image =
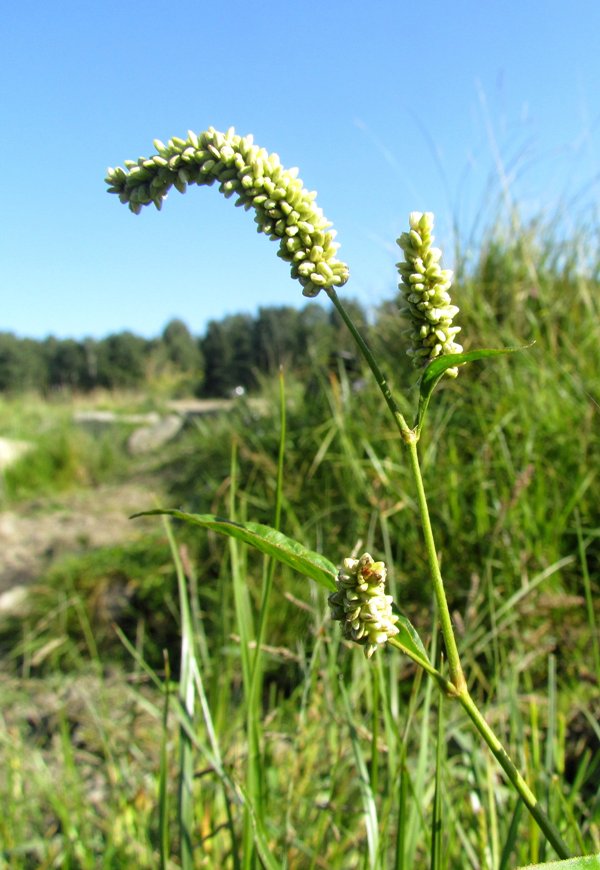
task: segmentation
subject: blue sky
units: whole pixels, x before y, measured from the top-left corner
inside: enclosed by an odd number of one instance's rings
[[[306,187],[318,191],[318,202],[337,230],[341,257],[350,264],[351,278],[344,292],[371,306],[394,294],[397,239],[412,209],[436,212],[439,241],[448,248],[445,264],[452,267],[453,226],[465,244],[493,218],[503,183],[526,214],[552,214],[561,200],[583,215],[597,213],[599,160],[600,5],[597,0],[500,2],[372,0],[370,4],[341,0],[274,3],[116,2],[22,0],[3,6],[0,34],[0,142],[3,170],[3,212],[0,225],[0,330],[34,337],[101,336],[127,328],[146,336],[158,335],[170,318],[180,317],[199,335],[209,319],[268,305],[302,305],[301,290],[276,255],[277,246],[256,234],[252,218],[210,188],[171,194],[160,214],[150,207],[136,217],[105,191],[105,169],[153,152],[152,139],[233,126],[299,170]],[[564,205],[560,218],[571,220]]]

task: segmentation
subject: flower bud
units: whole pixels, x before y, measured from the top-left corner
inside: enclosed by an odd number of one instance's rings
[[[451,270],[442,269],[439,265],[442,250],[432,246],[433,240],[434,215],[430,212],[411,212],[409,218],[409,233],[402,233],[397,242],[404,254],[405,260],[397,264],[401,280],[399,285],[407,305],[405,310],[412,324],[412,347],[406,352],[412,357],[416,366],[423,367],[440,355],[460,353],[463,347],[454,341],[454,336],[460,331],[460,327],[452,326],[452,320],[459,310],[457,306],[452,305],[449,293],[453,274]],[[455,367],[445,372],[455,378],[459,370]]]
[[[140,158],[138,162],[125,160],[125,168],[109,168],[106,179],[110,192],[115,194],[137,214],[143,206],[152,203],[159,209],[171,186],[184,193],[189,183],[210,186],[216,181],[226,198],[237,192],[236,205],[255,208],[257,229],[279,244],[279,256],[291,264],[292,276],[299,278],[305,296],[316,296],[320,290],[344,284],[349,278],[348,266],[336,258],[337,244],[332,244],[333,231],[326,232],[331,225],[315,202],[316,192],[304,189],[296,167],[287,170],[283,167],[277,154],[270,154],[254,145],[252,136],[240,137],[231,127],[223,134],[212,127],[199,135],[190,130],[186,140],[174,136],[166,145],[160,140],[153,140],[157,153],[151,158]],[[307,260],[307,266],[301,272],[294,264]],[[293,237],[298,240],[291,249],[288,240]]]
[[[384,562],[375,562],[369,554],[365,553],[360,559],[346,558],[336,580],[337,591],[328,597],[332,619],[342,622],[342,632],[344,637],[364,647],[365,657],[370,658],[378,647],[386,643],[389,638],[399,633],[397,626],[398,618],[392,611],[392,597],[385,594],[386,568]]]

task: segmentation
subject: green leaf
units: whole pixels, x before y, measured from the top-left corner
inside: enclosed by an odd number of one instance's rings
[[[206,515],[191,514],[177,510],[156,509],[135,514],[132,518],[153,515],[167,515],[191,524],[196,525],[239,540],[247,544],[312,579],[330,591],[336,591],[335,581],[337,574],[336,567],[322,555],[307,549],[296,541],[269,527],[258,523],[246,522],[236,522],[210,514]]]
[[[394,636],[394,640],[401,645],[407,650],[413,653],[419,659],[429,662],[428,655],[418,633],[408,618],[394,609],[394,613],[399,617],[398,621],[396,625],[399,630],[399,634]]]
[[[518,870],[600,870],[600,852],[599,854],[572,858],[565,860],[554,861],[547,863],[532,865],[528,865]]]
[[[417,419],[415,426],[417,430],[421,429],[424,417],[432,394],[447,369],[480,359],[517,352],[530,348],[535,342],[531,342],[530,344],[518,347],[495,349],[482,349],[456,354],[443,355],[432,361],[426,368],[420,380],[420,395]]]

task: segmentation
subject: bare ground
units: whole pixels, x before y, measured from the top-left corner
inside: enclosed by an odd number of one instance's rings
[[[158,494],[140,484],[128,483],[120,485],[107,485],[63,494],[51,500],[37,500],[13,510],[0,512],[0,595],[13,587],[21,587],[36,581],[47,567],[56,559],[69,553],[80,553],[88,549],[120,543],[140,536],[152,521],[141,519],[132,521],[128,518],[134,512],[155,507]]]

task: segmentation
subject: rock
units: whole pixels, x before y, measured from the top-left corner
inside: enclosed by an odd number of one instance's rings
[[[122,424],[130,424],[145,423],[150,424],[158,422],[160,418],[157,412],[152,412],[145,414],[134,414],[118,413],[106,410],[81,410],[74,413],[73,418],[74,422],[78,424],[101,424],[105,425]]]
[[[29,442],[19,440],[0,437],[0,471],[4,470],[28,452],[33,449],[33,444]]]
[[[150,425],[139,428],[133,432],[128,441],[128,449],[131,454],[138,454],[150,452],[156,449],[169,441],[177,435],[185,422],[182,416],[173,414],[165,417]]]
[[[23,616],[26,611],[27,588],[23,585],[17,585],[0,594],[0,616]]]

